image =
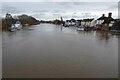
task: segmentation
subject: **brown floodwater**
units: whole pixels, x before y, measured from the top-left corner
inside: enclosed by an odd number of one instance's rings
[[[118,38],[119,34],[109,32],[101,31],[103,32],[97,31],[76,31],[75,27],[67,28],[62,28],[61,26],[49,24],[40,24],[33,26],[24,28],[23,30],[19,30],[14,32],[3,31],[3,39],[2,37],[3,42],[2,46],[3,50],[2,59],[3,57],[3,77],[6,78],[117,78],[118,76]]]

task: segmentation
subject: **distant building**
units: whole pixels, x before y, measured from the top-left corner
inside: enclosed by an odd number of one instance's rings
[[[73,19],[69,20],[66,20],[65,23],[66,26],[75,26],[77,24],[77,20]]]
[[[83,20],[77,20],[77,25],[80,26],[81,26],[81,21]]]
[[[7,13],[5,17],[5,19],[13,19],[11,15],[12,14]]]
[[[83,19],[81,22],[81,26],[90,27],[91,27],[91,26],[93,23],[94,18],[90,19]]]
[[[105,19],[106,18],[108,18],[104,16],[106,15],[104,14],[99,18],[97,20],[97,25],[102,25]]]
[[[91,27],[96,27],[97,20],[93,19],[91,22],[90,28]]]
[[[18,20],[20,18],[17,16],[13,16],[13,20],[14,19]]]
[[[119,30],[120,32],[120,19],[115,19],[115,21],[114,26],[109,29],[111,30]]]
[[[114,22],[115,24],[115,19],[112,18],[112,13],[108,13],[108,17],[104,16],[106,15],[104,13],[99,19],[98,17],[96,26],[98,30],[109,30],[112,26],[113,28]]]

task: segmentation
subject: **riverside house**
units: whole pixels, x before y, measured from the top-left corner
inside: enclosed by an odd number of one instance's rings
[[[81,26],[90,27],[94,27],[91,25],[95,25],[93,24],[94,18],[91,19],[83,19],[81,22]]]
[[[11,14],[7,13],[5,17],[5,19],[13,19]]]
[[[120,19],[115,19],[115,23],[113,27],[110,28],[110,31],[116,31],[120,32]]]
[[[76,26],[77,22],[77,20],[73,19],[69,20],[66,20],[65,23],[66,28],[67,27],[72,26]]]
[[[116,20],[112,18],[112,13],[108,13],[108,17],[104,16],[106,15],[104,14],[99,18],[97,19],[96,28],[98,30],[110,30],[110,28],[114,27],[115,21]]]
[[[93,17],[92,19],[83,19],[81,22],[81,27],[82,27],[86,28],[83,30],[95,30],[96,21]]]
[[[96,21],[93,17],[92,19],[85,19],[77,21],[81,24],[80,25],[77,29],[78,30],[82,31],[80,30],[84,31],[82,30],[95,30]]]

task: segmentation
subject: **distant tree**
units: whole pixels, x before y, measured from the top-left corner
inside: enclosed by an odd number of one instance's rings
[[[29,25],[35,25],[40,23],[40,21],[36,20],[34,17],[23,14],[24,15],[16,16],[19,18],[17,19],[12,18],[11,14],[9,14],[7,13],[5,18],[2,19],[2,28],[5,29],[9,29],[12,23],[17,23],[15,22],[19,21],[23,24],[22,25],[28,24]]]
[[[61,24],[61,21],[57,19],[52,22],[55,24],[59,24],[57,25]]]
[[[26,15],[20,15],[22,16],[18,16],[20,21],[23,25],[27,24],[30,25],[34,25],[40,23],[40,21],[36,20],[34,17]]]

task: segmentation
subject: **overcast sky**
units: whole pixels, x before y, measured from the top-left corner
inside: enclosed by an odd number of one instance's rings
[[[4,2],[118,2],[120,0],[1,0]]]
[[[113,13],[113,17],[116,18],[117,18],[118,14],[118,2],[55,2],[55,0],[48,0],[52,2],[27,2],[27,0],[24,0],[24,1],[25,2],[14,2],[16,0],[11,0],[7,1],[9,0],[4,0],[4,2],[2,2],[2,13],[4,17],[6,12],[7,14],[7,12],[12,14],[13,15],[27,14],[32,16],[40,20],[47,20],[60,19],[60,17],[63,17],[63,19],[69,19],[73,18],[77,19],[90,18],[96,18],[100,17],[103,13],[107,16],[108,16],[108,13],[111,12]],[[116,0],[111,0],[114,1],[118,1]],[[35,1],[39,1],[38,0],[35,0]],[[41,1],[43,0],[39,0],[40,1]],[[32,1],[34,1],[32,0],[30,0]],[[68,1],[70,0],[66,0]],[[11,2],[9,1],[13,1]],[[18,1],[20,0],[17,0]],[[22,1],[23,1],[23,0],[21,0]]]

